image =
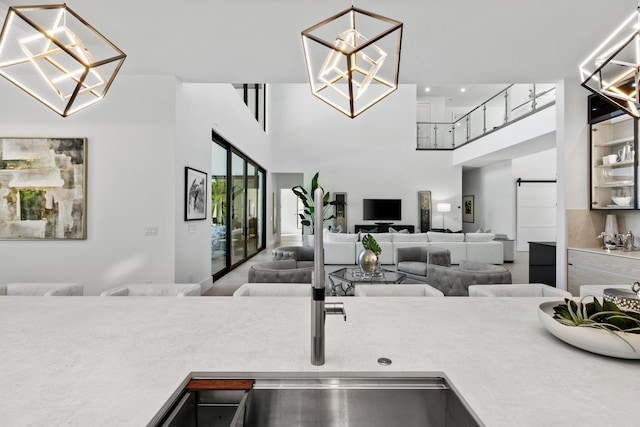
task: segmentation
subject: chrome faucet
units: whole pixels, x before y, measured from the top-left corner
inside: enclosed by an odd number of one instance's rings
[[[338,314],[343,315],[345,322],[347,318],[343,302],[325,303],[325,282],[324,261],[323,238],[323,190],[319,188],[314,191],[314,204],[315,208],[314,215],[314,270],[312,281],[311,320],[311,364],[318,366],[323,365],[325,361],[325,319],[327,314]]]

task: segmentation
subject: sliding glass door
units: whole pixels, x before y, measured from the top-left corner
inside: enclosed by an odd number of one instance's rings
[[[231,221],[231,264],[233,265],[238,263],[246,258],[245,243],[246,243],[245,234],[245,195],[246,191],[245,182],[245,161],[237,154],[232,152],[232,159],[231,163],[232,173],[231,210],[232,214]]]
[[[265,216],[266,202],[265,170],[214,132],[213,136],[212,183],[212,272],[214,281],[265,248]]]
[[[212,273],[214,276],[224,271],[227,267],[227,238],[226,234],[227,226],[227,208],[228,204],[227,197],[227,149],[218,144],[214,143],[212,149],[211,193],[211,261]]]

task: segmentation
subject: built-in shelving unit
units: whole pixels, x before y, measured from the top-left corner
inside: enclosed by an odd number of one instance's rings
[[[637,209],[637,177],[638,173],[636,153],[638,144],[638,127],[637,120],[609,105],[594,95],[589,98],[590,124],[590,184],[591,210],[624,210]]]

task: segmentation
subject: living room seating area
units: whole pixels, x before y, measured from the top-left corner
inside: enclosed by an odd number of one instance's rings
[[[501,241],[496,241],[494,233],[446,233],[442,232],[410,233],[397,232],[393,233],[334,233],[326,230],[323,237],[325,252],[325,264],[335,264],[346,265],[355,264],[358,255],[363,248],[361,240],[363,235],[372,234],[382,251],[379,258],[382,265],[397,264],[397,248],[416,247],[428,247],[433,246],[449,250],[451,254],[451,264],[458,264],[462,261],[478,262],[492,264],[504,264],[504,247]]]

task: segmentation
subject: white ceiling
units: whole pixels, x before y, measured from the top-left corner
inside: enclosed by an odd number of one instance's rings
[[[423,94],[424,86],[441,87],[455,93],[461,85],[551,82],[578,76],[577,65],[637,7],[636,0],[540,0],[533,2],[506,0],[398,0],[360,0],[354,2],[355,6],[404,22],[400,82],[417,84],[418,94]],[[174,75],[185,81],[202,82],[250,82],[285,83],[306,82],[300,31],[351,6],[348,0],[185,0],[179,2],[163,0],[70,0],[68,5],[128,55],[121,73],[138,75],[157,74]],[[0,0],[0,11],[4,17],[7,6],[31,4],[18,1]],[[37,0],[36,4],[60,3],[60,1]]]

